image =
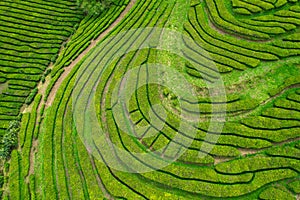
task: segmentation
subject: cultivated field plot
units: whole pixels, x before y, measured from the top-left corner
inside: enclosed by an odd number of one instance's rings
[[[0,4],[0,101],[1,171],[2,199],[9,199],[179,199],[300,199],[300,1],[293,0],[118,0],[100,12],[88,13],[75,1],[59,0],[2,0]]]

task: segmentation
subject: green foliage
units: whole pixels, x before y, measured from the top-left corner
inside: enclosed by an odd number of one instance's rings
[[[300,180],[298,179],[297,179],[289,183],[288,184],[288,188],[292,190],[290,191],[292,191],[297,194],[300,194]]]
[[[27,98],[25,102],[27,105],[31,104],[35,97],[38,92],[38,88],[34,88],[31,92]]]
[[[120,14],[125,8],[124,4],[126,4],[125,0],[120,1],[120,5],[116,6],[112,6],[108,9],[104,10],[99,16],[93,16],[89,15],[84,18],[79,25],[75,33],[71,37],[69,42],[63,48],[61,53],[56,61],[50,76],[54,77],[59,73],[60,73],[63,68],[67,66],[81,53],[90,45],[90,41],[97,38],[102,32],[106,30],[110,25]]]
[[[288,191],[285,188],[281,187],[270,187],[268,188],[262,192],[259,196],[260,199],[273,200],[279,199],[290,200],[296,200],[295,196],[294,196]]]
[[[1,189],[4,183],[4,176],[2,175],[0,175],[0,187]],[[2,196],[1,194],[0,196]]]
[[[45,83],[45,79],[46,80],[44,75],[42,75],[41,79],[42,83]]]
[[[12,149],[16,147],[18,143],[18,133],[20,129],[20,122],[18,121],[11,121],[8,128],[6,131],[5,135],[3,136],[2,143],[2,147],[0,150],[0,158],[4,160],[8,158],[9,158],[10,154]]]
[[[52,59],[54,59],[59,51],[61,45],[72,33],[74,25],[79,22],[83,16],[83,12],[75,8],[76,4],[74,1],[38,1],[34,2],[28,1],[9,1],[0,1],[0,13],[1,17],[0,36],[0,46],[6,47],[0,49],[0,64],[1,62],[0,82],[6,81],[9,87],[0,96],[0,123],[1,133],[0,140],[2,140],[4,130],[8,128],[9,124],[9,120],[14,120],[13,117],[17,117],[20,113],[20,109],[24,103],[30,104],[34,97],[37,91],[36,87],[39,81],[43,79],[42,75],[49,65]],[[3,119],[10,116],[12,119]]]
[[[226,8],[224,2],[219,0],[207,0],[206,2],[210,13],[215,23],[221,27],[222,27],[235,33],[241,34],[252,38],[256,38],[267,39],[271,37],[263,32],[262,34],[262,30],[261,26],[259,31],[257,27],[253,27],[252,30],[249,27],[249,25],[240,23],[240,22],[231,15]],[[220,16],[222,16],[227,20],[225,20]],[[271,30],[267,31],[270,32],[270,31]]]
[[[2,170],[6,173],[8,173],[10,164],[7,162],[5,162],[4,166],[4,170]]]
[[[50,74],[52,70],[53,69],[47,69],[44,75],[46,76]]]
[[[298,19],[295,18],[299,17],[298,13],[285,10],[276,11],[273,15],[273,12],[263,15],[259,15],[252,20],[247,20],[254,23],[260,20],[266,21],[266,23],[261,23],[260,25],[256,25],[251,23],[244,23],[243,18],[241,19],[232,14],[226,5],[226,1],[212,0],[207,0],[206,2],[214,22],[216,24],[220,27],[231,32],[231,33],[238,34],[255,39],[261,38],[262,39],[267,39],[275,35],[286,33],[285,29],[274,25],[274,22],[278,22],[278,21],[282,24],[289,22],[292,24],[297,25],[300,23]],[[288,2],[285,0],[279,1],[274,5],[267,3],[263,1],[246,1],[233,0],[234,4],[233,3],[234,7],[239,8],[248,9],[246,10],[253,13],[264,12],[261,10],[268,10],[275,7],[281,7]],[[296,28],[294,25],[294,29]],[[245,11],[242,12],[245,13]]]
[[[113,5],[117,4],[120,0],[77,0],[77,5],[83,9],[86,14],[94,15],[98,15]]]
[[[261,12],[272,9],[275,7],[271,2],[267,2],[259,0],[247,0],[243,1],[239,0],[232,0],[232,6],[237,9],[233,10],[240,14],[249,14],[254,13]]]
[[[35,179],[34,175],[30,175],[29,180],[30,193],[31,197],[32,200],[36,200],[37,198],[36,199],[35,189],[36,191]]]
[[[257,6],[258,5],[249,4],[246,2],[238,0],[232,0],[232,6],[235,8],[243,8],[251,12],[252,13],[261,12],[262,10],[262,8]]]
[[[230,197],[253,199],[262,198],[277,190],[268,193],[262,190],[276,182],[283,180],[285,184],[299,176],[299,149],[289,144],[282,146],[280,142],[289,142],[288,139],[300,137],[299,118],[299,96],[293,95],[278,97],[279,101],[271,99],[265,103],[249,96],[241,96],[238,92],[234,98],[230,95],[226,102],[212,102],[219,106],[226,103],[230,122],[226,122],[223,131],[213,149],[203,158],[199,158],[199,150],[204,143],[206,134],[219,134],[212,131],[207,133],[208,123],[198,122],[196,139],[179,159],[162,169],[142,174],[131,174],[112,169],[96,159],[87,151],[76,131],[72,110],[72,91],[77,69],[87,67],[88,60],[93,65],[93,58],[102,59],[96,48],[73,69],[60,86],[52,105],[45,110],[45,118],[35,123],[39,114],[43,115],[44,106],[40,113],[36,112],[41,96],[37,96],[32,112],[23,118],[20,143],[20,152],[14,151],[10,176],[11,199],[46,199],[71,199],[102,199],[104,195],[98,187],[103,187],[115,199],[203,199],[211,197],[223,199]],[[266,69],[280,58],[298,54],[296,49],[299,45],[283,42],[253,42],[218,31],[210,25],[215,21],[207,21],[208,14],[204,11],[207,2],[193,1],[193,14],[189,15],[190,24],[185,27],[188,33],[209,52],[222,73],[242,75],[254,74],[259,70]],[[167,145],[175,134],[184,134],[189,137],[189,131],[176,132],[181,122],[176,113],[169,112],[164,126],[159,135],[142,141],[136,140],[120,130],[111,111],[112,89],[118,87],[117,82],[131,66],[141,65],[141,61],[157,62],[143,51],[136,51],[123,56],[105,71],[97,89],[97,102],[101,102],[105,97],[106,103],[103,109],[97,104],[98,121],[103,125],[115,145],[129,152],[145,152],[147,145],[155,149],[159,149]],[[82,7],[90,2],[86,9],[90,14],[86,16],[71,39],[57,59],[52,73],[53,77],[47,90],[45,100],[61,74],[65,66],[69,64],[89,45],[91,40],[103,32],[116,18],[125,7],[113,7],[105,12],[101,1],[79,1]],[[164,27],[173,11],[173,6],[183,3],[179,1],[136,1],[136,6],[117,27],[112,34],[134,27]],[[143,87],[135,93],[130,101],[130,116],[134,121],[144,125],[152,125],[148,115],[151,106],[161,101],[156,87]],[[233,20],[228,27],[235,33],[257,36],[255,32],[262,33],[259,27],[263,21],[252,23]],[[210,13],[214,19],[218,13],[223,20],[219,25],[226,26],[225,20],[236,16],[226,11],[227,7],[222,7],[222,1],[212,0],[208,11],[217,5],[218,11]],[[188,107],[192,113],[198,106],[203,113],[211,114],[211,102],[204,97]],[[33,138],[38,138],[38,150],[34,156],[34,174],[30,175],[28,183],[23,180],[29,170]],[[261,30],[273,30],[272,34],[280,33],[283,29],[292,30],[294,24],[286,24],[281,26],[281,22],[272,22],[273,26]],[[176,107],[179,99],[170,91],[164,89],[163,94]],[[243,150],[257,151],[264,148],[269,148],[257,156],[243,156]],[[191,66],[186,71],[196,79],[200,76]],[[276,89],[275,95],[296,81],[287,81],[283,88]],[[230,117],[241,113],[251,113],[243,119]],[[257,80],[250,79],[245,85],[252,86]],[[252,1],[257,4],[268,6],[261,1]],[[296,183],[288,188],[296,188],[300,185]],[[268,38],[263,34],[259,34],[260,39]],[[288,198],[279,192],[280,199]],[[131,40],[121,46],[132,45]],[[211,73],[212,69],[203,69],[204,72]],[[45,70],[42,66],[38,66],[41,72]],[[270,148],[275,143],[279,148]],[[105,113],[105,120],[99,117]],[[255,108],[264,107],[257,112]],[[289,38],[296,40],[297,35]],[[83,82],[89,79],[83,76]],[[15,94],[24,94],[21,90]],[[244,80],[237,80],[237,85]],[[238,25],[247,24],[245,28]],[[3,111],[10,112],[6,107]],[[15,104],[8,104],[11,108]],[[23,80],[17,84],[22,85]],[[294,111],[290,112],[286,107]],[[26,127],[22,127],[30,121]]]
[[[20,160],[21,158],[19,153],[17,150],[13,150],[11,154],[11,162],[9,174],[9,189],[10,187],[9,199],[21,199],[21,195],[20,180],[21,180],[20,173]]]
[[[300,169],[300,161],[293,159],[281,157],[269,157],[261,155],[256,155],[258,156],[252,156],[240,159],[237,159],[229,162],[221,163],[220,164],[216,166],[216,170],[223,173],[234,174],[246,172],[250,172],[271,168],[288,168],[288,167],[295,170],[295,171],[299,171]]]

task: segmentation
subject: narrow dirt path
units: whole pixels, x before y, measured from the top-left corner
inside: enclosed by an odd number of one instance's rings
[[[93,48],[106,36],[113,30],[116,26],[125,16],[131,9],[135,4],[136,0],[131,0],[127,6],[115,21],[103,32],[95,39],[97,40],[92,40],[90,45],[69,65],[63,69],[65,70],[56,82],[53,87],[50,93],[46,102],[46,108],[52,105],[53,102],[57,92],[64,79],[67,77],[76,64],[78,64],[87,53]]]

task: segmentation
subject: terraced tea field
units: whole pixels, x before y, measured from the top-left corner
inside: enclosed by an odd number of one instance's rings
[[[1,173],[2,199],[135,199],[300,199],[300,2],[296,0],[117,0],[99,12],[88,12],[74,0],[1,0],[0,5],[0,105]]]

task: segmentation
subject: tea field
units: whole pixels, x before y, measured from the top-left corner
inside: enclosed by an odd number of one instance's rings
[[[1,187],[2,199],[92,199],[283,199],[300,199],[300,1],[293,0],[117,0],[99,12],[89,13],[74,0],[1,0],[0,5],[0,90]]]

